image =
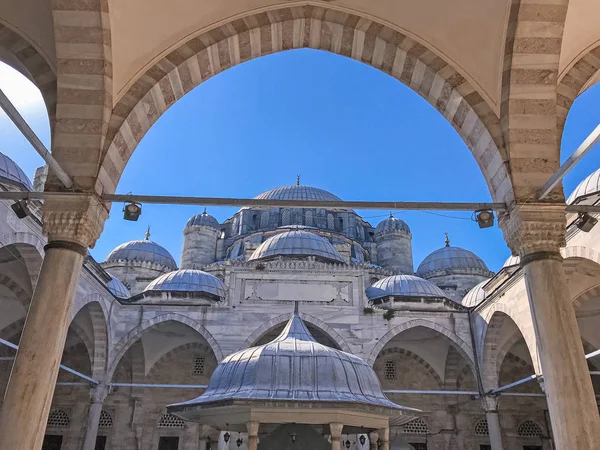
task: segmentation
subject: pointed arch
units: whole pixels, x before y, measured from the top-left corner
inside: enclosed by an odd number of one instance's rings
[[[198,32],[151,66],[132,83],[113,108],[100,175],[105,191],[113,192],[127,162],[141,139],[164,112],[185,94],[212,76],[240,63],[265,55],[291,49],[310,48],[322,50],[348,57],[372,66],[404,83],[424,98],[452,124],[473,154],[483,173],[493,199],[497,201],[508,201],[512,199],[512,188],[504,161],[502,133],[498,117],[479,92],[461,73],[434,51],[398,30],[350,12],[335,10],[322,6],[305,5],[278,7],[239,18],[210,30]]]
[[[378,356],[378,358],[387,357],[392,357],[397,354],[403,355],[409,358],[414,360],[426,370],[435,380],[440,388],[443,388],[444,383],[440,375],[429,363],[417,354],[406,349],[399,347],[394,347],[382,350]]]
[[[318,318],[308,314],[300,312],[299,315],[303,321],[314,326],[320,330],[339,346],[341,350],[346,352],[351,353],[351,349],[339,333],[330,326]],[[288,322],[290,318],[290,314],[282,314],[263,324],[250,335],[245,341],[241,349],[247,348],[253,345],[265,334],[269,331]]]
[[[91,342],[91,348],[88,346],[91,360],[92,377],[96,379],[103,379],[106,372],[108,359],[108,324],[104,309],[102,307],[102,303],[96,300],[88,301],[74,314],[71,322],[71,326],[77,325],[77,320],[82,315],[87,314],[92,326],[92,336],[86,336]]]

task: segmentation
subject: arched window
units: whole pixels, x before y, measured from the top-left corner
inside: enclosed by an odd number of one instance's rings
[[[314,223],[313,212],[314,211],[308,210],[305,213],[305,225],[308,226],[313,226]]]
[[[531,420],[526,420],[519,425],[518,429],[518,433],[520,437],[538,437],[543,435],[543,432],[540,426],[535,422]]]
[[[106,411],[102,409],[99,421],[99,428],[111,428],[113,424],[113,420],[111,415]]]
[[[258,228],[258,216],[255,212],[252,216],[252,229],[254,230]]]
[[[261,213],[260,222],[260,228],[263,229],[268,228],[269,224],[269,212],[267,211],[265,211]]]
[[[343,218],[339,217],[338,220],[338,229],[339,231],[343,231],[344,229],[344,223]]]
[[[169,413],[165,413],[160,419],[158,426],[160,428],[184,428],[184,421],[181,419]]]
[[[475,435],[478,436],[489,436],[489,432],[487,419],[483,419],[479,421],[478,421],[475,426]]]
[[[335,227],[335,223],[333,214],[329,213],[327,215],[327,228],[331,230],[333,230]]]
[[[282,225],[290,225],[291,221],[291,211],[288,209],[284,209],[282,213]]]
[[[410,434],[428,434],[428,426],[422,419],[418,418],[410,422],[409,422],[402,427],[403,433]]]
[[[48,427],[61,428],[65,428],[69,426],[70,422],[69,417],[65,411],[61,409],[55,409],[50,412],[48,419],[47,426]]]
[[[194,363],[193,374],[196,375],[204,375],[205,359],[203,356],[198,356],[194,358]]]

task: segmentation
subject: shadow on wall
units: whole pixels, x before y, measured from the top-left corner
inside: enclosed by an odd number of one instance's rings
[[[260,441],[258,446],[258,450],[330,450],[331,444],[310,425],[296,424],[283,424],[277,428],[265,438]]]

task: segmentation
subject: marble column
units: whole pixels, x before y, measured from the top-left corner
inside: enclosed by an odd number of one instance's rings
[[[497,398],[491,397],[483,397],[483,406],[485,411],[489,434],[490,442],[492,450],[503,450],[502,435],[499,418],[498,403]]]
[[[381,443],[381,445],[380,449],[383,450],[389,450],[389,428],[383,428],[378,431],[379,437],[379,439]]]
[[[565,216],[564,205],[528,205],[514,206],[500,221],[507,242],[510,248],[521,257],[521,265],[523,269],[546,391],[547,401],[557,450],[595,450],[600,440],[600,421],[593,389],[581,342],[581,338],[564,271],[559,248],[565,246]]]
[[[45,201],[43,215],[43,233],[48,236],[48,243],[36,287],[32,298],[0,414],[0,440],[3,448],[14,450],[41,450],[49,411],[51,405],[68,328],[71,321],[72,305],[82,265],[88,246],[92,245],[99,236],[108,213],[104,206],[95,196],[82,194],[81,196],[66,196],[54,197]]]
[[[369,446],[370,450],[378,450],[378,444],[379,436],[378,432],[374,431],[369,433]]]
[[[96,442],[100,418],[103,408],[105,399],[108,393],[108,388],[105,384],[101,384],[95,387],[90,390],[91,402],[88,412],[85,435],[82,450],[94,450]]]
[[[341,435],[343,427],[343,423],[330,423],[331,448],[331,450],[341,450]]]
[[[258,440],[259,422],[252,421],[246,423],[246,426],[248,434],[248,450],[257,450],[258,446]]]

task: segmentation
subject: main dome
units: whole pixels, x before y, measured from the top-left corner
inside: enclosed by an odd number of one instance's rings
[[[201,292],[213,295],[221,298],[225,298],[225,287],[222,281],[213,275],[203,271],[194,269],[178,270],[162,275],[154,280],[146,287],[145,291],[169,291],[192,292]]]
[[[470,270],[477,270],[488,273],[489,269],[482,259],[472,252],[468,250],[458,247],[453,247],[448,244],[446,246],[434,251],[423,260],[416,271],[417,275],[424,278],[429,274],[438,271],[449,271],[465,269]]]
[[[151,263],[166,267],[168,269],[173,270],[177,269],[176,262],[170,253],[163,247],[152,241],[146,239],[144,240],[135,240],[124,243],[115,248],[108,256],[105,262],[134,261]]]
[[[31,191],[33,188],[31,182],[27,176],[23,171],[14,161],[4,154],[0,152],[0,179],[3,179],[9,182],[16,183]]]
[[[275,188],[262,193],[255,197],[255,199],[272,200],[302,200],[325,201],[341,201],[341,199],[335,195],[325,190],[314,187],[302,185],[291,185],[289,186],[284,186]]]
[[[257,247],[249,259],[249,261],[265,259],[278,256],[313,256],[336,262],[344,262],[343,258],[333,245],[326,239],[316,234],[307,231],[299,230],[293,230],[277,234],[269,238]]]
[[[384,278],[378,281],[366,289],[366,294],[369,300],[375,300],[380,298],[389,296],[412,297],[446,298],[444,292],[436,285],[428,281],[413,275],[396,275]]]

